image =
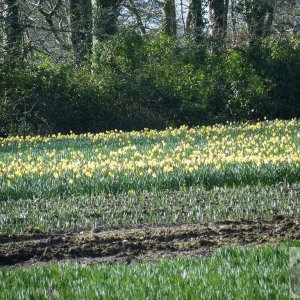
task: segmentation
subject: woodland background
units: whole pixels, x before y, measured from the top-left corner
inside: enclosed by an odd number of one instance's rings
[[[112,129],[135,130],[146,128],[161,128],[186,124],[190,126],[267,118],[300,118],[300,50],[299,46],[300,4],[297,0],[193,0],[188,1],[162,0],[0,0],[0,136],[74,132],[98,132]]]

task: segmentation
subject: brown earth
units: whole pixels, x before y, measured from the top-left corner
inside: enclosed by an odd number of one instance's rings
[[[188,224],[169,226],[146,226],[138,228],[133,228],[109,230],[97,229],[68,232],[59,232],[48,234],[43,234],[34,232],[26,234],[0,235],[0,266],[26,266],[38,263],[75,259],[85,263],[100,262],[131,262],[143,260],[151,261],[163,257],[209,255],[218,247],[224,245],[241,245],[254,244],[275,243],[286,240],[300,240],[300,217],[289,217],[277,216],[270,220],[246,221],[230,221],[214,223]]]

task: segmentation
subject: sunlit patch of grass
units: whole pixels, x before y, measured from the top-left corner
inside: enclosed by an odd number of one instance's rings
[[[108,299],[289,299],[289,277],[288,250],[289,246],[300,246],[300,241],[283,244],[279,246],[270,246],[241,248],[233,247],[221,248],[209,258],[199,257],[194,259],[182,258],[171,260],[164,259],[154,263],[145,262],[128,265],[122,264],[95,264],[90,266],[77,264],[69,264],[63,265],[55,264],[47,266],[34,267],[23,269],[12,269],[4,268],[0,270],[0,299],[99,299],[103,298]]]

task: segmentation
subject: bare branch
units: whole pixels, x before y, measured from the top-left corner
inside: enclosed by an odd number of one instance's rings
[[[59,9],[60,5],[62,4],[62,0],[58,0],[56,3],[56,4],[50,12],[46,12],[42,7],[44,0],[39,0],[37,7],[39,11],[45,18],[45,19],[49,26],[57,42],[66,50],[70,50],[71,48],[58,34],[58,32],[55,27],[52,17],[56,14]]]
[[[146,30],[144,25],[143,24],[141,17],[135,4],[133,0],[127,0],[129,1],[129,5],[128,7],[129,9],[132,13],[135,18],[138,25],[142,34],[144,35],[146,34]]]

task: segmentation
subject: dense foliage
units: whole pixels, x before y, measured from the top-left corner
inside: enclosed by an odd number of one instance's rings
[[[143,36],[127,30],[96,44],[93,54],[79,64],[70,59],[55,63],[48,57],[37,54],[27,60],[7,59],[0,64],[1,87],[0,92],[0,135],[57,132],[67,133],[71,130],[77,133],[86,132],[98,132],[117,128],[125,130],[148,128],[163,128],[167,126],[211,124],[228,120],[252,120],[266,116],[270,118],[288,118],[300,116],[300,57],[299,42],[295,37],[288,40],[266,40],[254,49],[247,47],[215,51],[207,40],[200,46],[192,39],[187,37],[180,39],[159,34],[157,35]]]

